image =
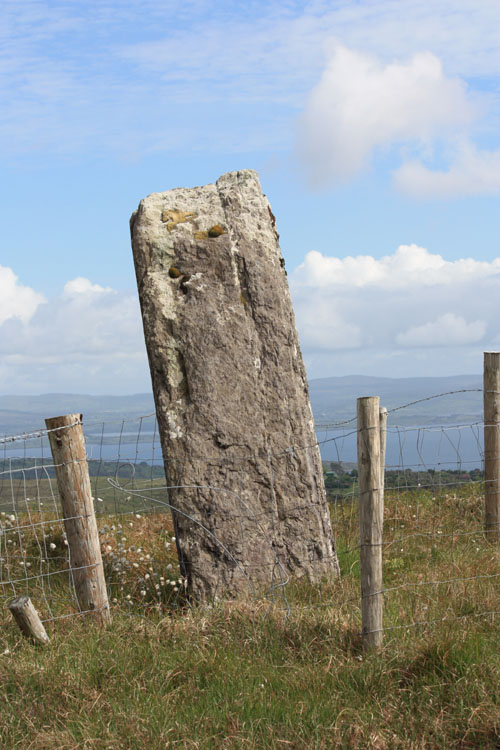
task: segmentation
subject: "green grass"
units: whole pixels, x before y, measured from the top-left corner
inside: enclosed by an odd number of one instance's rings
[[[500,672],[497,625],[484,621],[457,631],[444,627],[423,639],[389,639],[380,655],[363,655],[355,639],[332,615],[293,614],[286,622],[280,617],[263,617],[259,610],[227,604],[210,611],[175,617],[139,619],[115,613],[113,624],[102,632],[90,625],[74,621],[60,628],[49,648],[36,648],[9,635],[10,654],[1,657],[0,674],[5,700],[1,716],[2,746],[40,748],[133,748],[164,747],[209,748],[269,747],[318,748],[453,748],[498,747],[499,732]]]
[[[343,578],[316,586],[292,582],[286,589],[291,612],[287,617],[281,600],[269,610],[269,602],[224,602],[191,610],[183,606],[182,587],[165,586],[159,600],[155,588],[160,578],[176,580],[177,572],[170,517],[163,514],[102,518],[99,522],[107,575],[112,585],[113,623],[101,631],[88,618],[60,620],[48,626],[52,641],[48,647],[36,647],[21,638],[4,609],[1,615],[0,682],[4,699],[0,713],[0,747],[36,750],[67,748],[211,748],[301,748],[454,749],[500,748],[500,618],[482,613],[500,610],[500,579],[473,577],[500,573],[500,550],[481,535],[481,487],[476,486],[434,494],[426,491],[387,492],[384,534],[384,585],[392,590],[385,595],[385,642],[380,653],[364,653],[358,636],[360,617],[357,515],[355,505],[339,505],[333,514]],[[62,583],[53,598],[58,612],[71,611],[67,588]],[[131,565],[113,573],[113,566],[119,556],[129,558]],[[429,625],[412,626],[415,621],[436,621]],[[124,534],[126,552],[117,549]],[[467,577],[474,580],[437,583]]]

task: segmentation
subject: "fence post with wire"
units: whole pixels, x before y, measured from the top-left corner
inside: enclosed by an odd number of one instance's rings
[[[82,423],[82,416],[78,414],[71,414],[45,420],[54,461],[57,483],[60,496],[76,594],[82,612],[93,611],[98,622],[104,624],[110,621],[110,612],[102,561],[98,529],[94,511]]]
[[[383,493],[381,485],[382,468],[381,463],[381,425],[384,421],[380,416],[379,397],[363,397],[357,399],[357,435],[358,457],[360,553],[361,577],[362,635],[365,648],[371,649],[381,647],[383,640],[382,548],[383,514]]]
[[[500,352],[484,352],[484,452],[485,474],[485,530],[487,538],[496,542],[500,541]]]

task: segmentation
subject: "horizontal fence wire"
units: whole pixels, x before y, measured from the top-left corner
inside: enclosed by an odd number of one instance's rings
[[[180,559],[184,540],[178,539],[176,519],[182,516],[192,529],[210,538],[233,577],[246,582],[249,596],[255,601],[264,598],[270,608],[285,612],[327,611],[356,631],[360,631],[360,554],[356,444],[356,418],[316,426],[317,433],[324,436],[305,445],[271,446],[257,450],[191,457],[192,462],[204,462],[238,471],[249,461],[269,462],[268,506],[257,511],[228,484],[185,484],[168,481],[171,472],[175,475],[179,458],[163,455],[156,418],[154,414],[130,419],[84,422],[88,463],[110,603],[134,613],[192,607],[187,581],[198,572],[193,562]],[[484,475],[483,422],[416,426],[391,423],[391,415],[413,405],[458,393],[482,393],[477,389],[463,389],[421,399],[388,410],[383,550],[384,560],[384,589],[385,613],[384,630],[395,631],[496,614],[499,609],[499,555],[483,525]],[[88,614],[77,605],[72,568],[46,429],[0,439],[0,599],[29,592],[45,622]],[[275,550],[272,521],[279,527],[273,495],[273,465],[297,460],[318,450],[322,452],[326,489],[325,503],[317,503],[318,512],[328,506],[336,547],[332,560],[339,561],[341,577],[306,586],[295,583],[291,561]],[[216,524],[174,505],[177,491],[223,495],[228,508]],[[271,552],[271,563],[242,558],[244,521],[253,523],[257,543]],[[306,502],[290,501],[285,510],[299,515],[312,507]],[[319,569],[329,560],[312,556],[294,561]],[[222,573],[217,596],[224,598],[227,579]]]

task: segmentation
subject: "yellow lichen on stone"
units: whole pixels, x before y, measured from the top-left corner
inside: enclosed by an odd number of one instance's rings
[[[173,209],[167,209],[162,211],[161,216],[161,221],[167,224],[167,230],[170,231],[178,224],[187,222],[189,219],[193,219],[197,216],[196,212],[185,212]]]
[[[209,238],[208,237],[208,232],[199,230],[194,232],[194,238],[198,240],[205,239]]]
[[[224,228],[219,225],[213,225],[208,231],[208,237],[211,238],[216,238],[227,232]]]

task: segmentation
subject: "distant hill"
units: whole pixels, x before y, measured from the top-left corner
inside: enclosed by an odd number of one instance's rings
[[[77,394],[44,394],[36,396],[28,396],[10,395],[0,396],[0,433],[4,435],[16,434],[44,427],[44,420],[51,417],[74,413],[83,413],[85,422],[117,420],[142,416],[154,412],[154,403],[152,393],[121,396],[112,396],[108,395],[96,396]]]
[[[355,416],[357,396],[380,395],[382,405],[390,409],[440,393],[483,388],[481,375],[469,375],[446,377],[386,378],[355,375],[351,376],[314,379],[309,382],[311,403],[317,425],[338,422]],[[83,413],[85,422],[102,421],[111,421],[142,416],[154,412],[154,402],[151,392],[126,396],[67,394],[44,394],[36,396],[0,395],[0,433],[4,435],[16,434],[43,427],[45,418],[71,413]],[[469,422],[482,416],[482,393],[466,392],[425,401],[398,412],[397,422],[401,424],[443,424]]]
[[[482,375],[462,375],[445,377],[387,378],[364,376],[352,376],[315,379],[310,381],[310,397],[316,425],[338,422],[356,415],[356,398],[364,396],[380,396],[380,405],[392,409],[436,395],[456,391],[482,391]],[[424,401],[397,412],[397,423],[402,424],[454,424],[472,421],[482,416],[482,392],[459,393],[448,395]]]

